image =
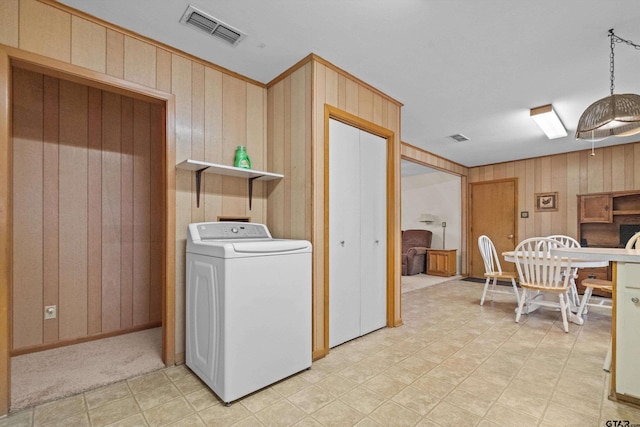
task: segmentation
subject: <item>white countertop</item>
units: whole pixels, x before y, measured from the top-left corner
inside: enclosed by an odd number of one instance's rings
[[[574,257],[578,257],[582,259],[615,261],[640,263],[640,250],[636,249],[608,248],[584,247],[582,248],[562,248],[552,249],[551,252],[554,255]]]

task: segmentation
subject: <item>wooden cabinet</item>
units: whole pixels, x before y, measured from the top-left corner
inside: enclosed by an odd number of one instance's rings
[[[621,229],[628,227],[634,229],[636,225],[640,231],[640,191],[598,193],[578,195],[578,239],[583,246],[593,247],[616,248],[625,247],[625,237],[621,238]],[[606,280],[612,280],[611,266],[602,268],[587,268],[578,270],[578,278],[576,282],[579,292],[583,292],[584,288],[580,284],[583,279],[590,277]],[[594,291],[594,295],[605,296],[611,295]]]
[[[610,223],[613,221],[612,196],[610,192],[606,194],[585,195],[579,196],[579,210],[580,214],[579,221],[581,223]]]
[[[427,249],[427,275],[446,276],[451,276],[455,275],[457,270],[456,251],[455,249],[445,250],[447,249]]]
[[[611,248],[624,247],[625,242],[621,242],[620,234],[621,226],[640,226],[640,190],[631,192],[620,192],[598,193],[578,195],[578,239],[583,246],[594,247],[604,247]]]

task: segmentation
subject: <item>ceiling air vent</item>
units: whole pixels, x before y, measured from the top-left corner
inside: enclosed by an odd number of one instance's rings
[[[469,141],[469,138],[461,134],[454,134],[447,137],[449,138],[456,142],[462,142]]]
[[[208,14],[198,9],[191,5],[190,4],[180,20],[181,23],[190,26],[222,40],[234,46],[238,44],[247,35]]]

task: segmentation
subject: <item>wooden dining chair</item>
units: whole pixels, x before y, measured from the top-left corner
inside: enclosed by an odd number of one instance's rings
[[[518,323],[522,314],[524,304],[534,307],[535,306],[553,308],[559,308],[562,316],[564,331],[568,333],[568,314],[569,308],[568,293],[570,289],[570,274],[565,273],[571,270],[571,259],[566,259],[565,263],[560,257],[551,255],[551,249],[565,246],[556,240],[548,238],[535,237],[524,240],[517,245],[515,250],[516,262],[519,278],[519,283],[522,289],[515,321]],[[537,297],[541,293],[553,293],[558,295],[558,302]]]
[[[483,235],[478,238],[478,246],[484,263],[485,269],[484,275],[486,279],[484,288],[480,303],[480,305],[483,305],[487,292],[491,292],[491,301],[494,293],[512,294],[511,290],[508,291],[504,290],[496,289],[497,280],[510,280],[518,305],[520,301],[520,299],[516,283],[517,273],[509,272],[503,272],[500,263],[494,244],[488,236]],[[491,289],[488,288],[491,282]]]

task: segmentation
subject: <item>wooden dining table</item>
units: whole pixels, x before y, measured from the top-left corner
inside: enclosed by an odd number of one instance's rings
[[[608,266],[609,261],[605,259],[575,258],[571,258],[570,268],[583,268],[604,267]],[[583,325],[584,319],[576,314],[579,308],[574,302],[574,298],[568,298],[571,310],[569,312],[569,321],[579,325]],[[502,255],[507,262],[515,263],[519,255],[514,251],[507,251],[502,253]],[[527,314],[536,310],[540,307],[535,304],[535,299],[523,308],[523,314]],[[569,257],[561,257],[561,265],[565,267],[569,266]],[[544,296],[540,294],[533,298],[543,298]]]

